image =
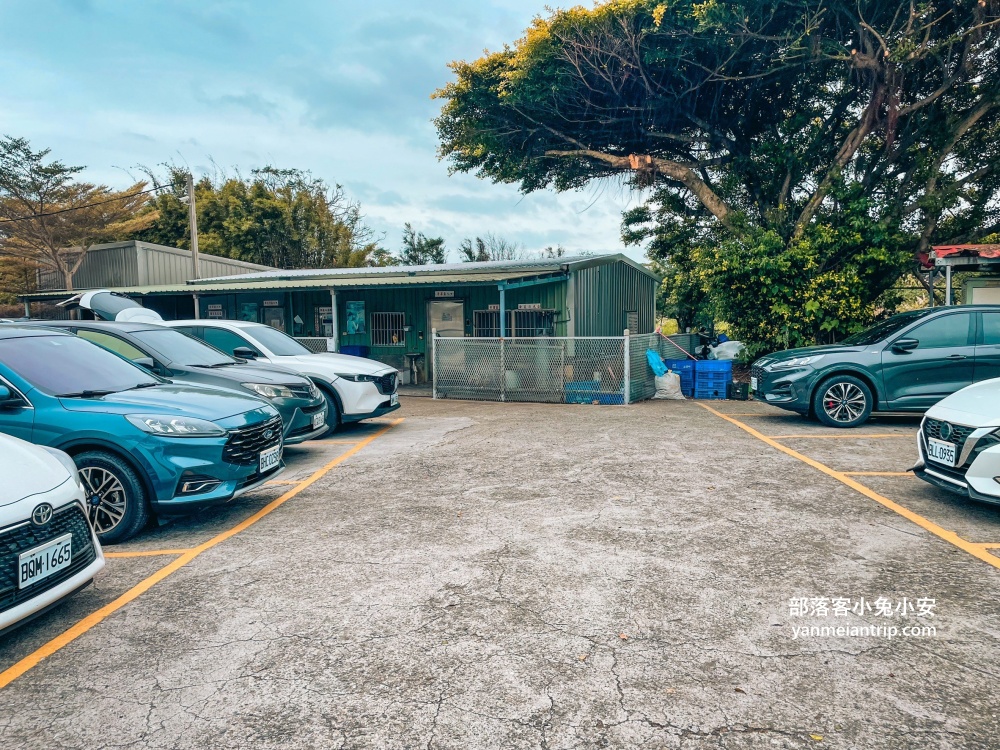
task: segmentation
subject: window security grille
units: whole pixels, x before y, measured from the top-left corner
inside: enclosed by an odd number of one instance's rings
[[[405,316],[403,312],[374,312],[370,314],[371,346],[405,346],[404,326]]]
[[[555,311],[549,310],[507,310],[506,315],[506,336],[511,337],[536,337],[553,336]],[[474,311],[473,317],[474,323],[474,337],[499,337],[499,310],[485,311]]]

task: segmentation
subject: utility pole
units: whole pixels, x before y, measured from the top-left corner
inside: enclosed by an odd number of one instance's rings
[[[198,245],[198,236],[196,212],[194,183],[192,174],[188,172],[186,181],[189,213],[189,223],[191,243],[192,263],[192,278],[196,280],[200,278],[199,254]]]

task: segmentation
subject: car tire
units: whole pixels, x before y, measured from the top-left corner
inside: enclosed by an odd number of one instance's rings
[[[327,424],[329,428],[325,435],[333,434],[339,427],[341,423],[341,415],[336,397],[330,392],[328,388],[317,384],[325,399],[327,406]]]
[[[104,451],[87,451],[74,456],[84,488],[90,520],[102,544],[113,544],[125,541],[139,532],[146,524],[151,516],[145,487],[133,468],[124,460],[112,453]],[[94,497],[96,493],[100,493],[99,504],[95,504]]]
[[[870,387],[863,381],[850,375],[837,375],[823,381],[817,388],[813,396],[812,410],[818,420],[828,426],[840,428],[852,428],[864,424],[870,416],[874,406],[874,399]]]

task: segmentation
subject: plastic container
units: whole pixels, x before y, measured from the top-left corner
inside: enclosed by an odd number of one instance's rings
[[[685,359],[664,359],[664,363],[667,368],[680,376],[682,394],[689,397],[693,395],[694,387],[695,360]]]
[[[694,385],[694,398],[699,399],[726,399],[729,386],[732,381],[732,360],[699,360],[695,362]]]
[[[339,348],[341,354],[367,358],[369,351],[369,347],[362,345],[343,345]]]
[[[588,381],[565,382],[565,403],[588,404],[596,400],[600,385],[600,380],[592,380]]]

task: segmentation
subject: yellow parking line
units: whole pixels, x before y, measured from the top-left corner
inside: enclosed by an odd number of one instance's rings
[[[247,529],[324,476],[339,464],[403,421],[400,417],[360,442],[352,449],[339,456],[315,472],[307,479],[232,528],[185,552],[179,557],[151,575],[113,601],[91,614],[4,671],[0,673],[0,690],[41,662],[102,622],[106,618],[197,558],[199,555]]]
[[[911,439],[915,436],[908,434],[873,434],[855,433],[853,434],[799,434],[768,436],[771,440],[794,439],[869,439],[902,438]],[[721,417],[726,415],[717,412]]]
[[[985,549],[1000,549],[1000,543],[987,543],[979,545]]]
[[[912,472],[889,472],[867,471],[851,471],[849,472],[841,472],[846,476],[862,476],[885,477],[916,477]]]
[[[105,558],[129,558],[148,557],[174,555],[181,555],[193,551],[189,548],[187,549],[157,550],[151,551],[119,552],[112,552],[104,551]]]
[[[987,551],[987,545],[970,542],[960,537],[952,531],[947,530],[852,479],[847,474],[835,470],[778,442],[774,438],[764,435],[751,427],[704,404],[698,404],[703,408],[738,427],[759,440],[831,477],[891,510],[936,536],[1000,570],[1000,559]]]

